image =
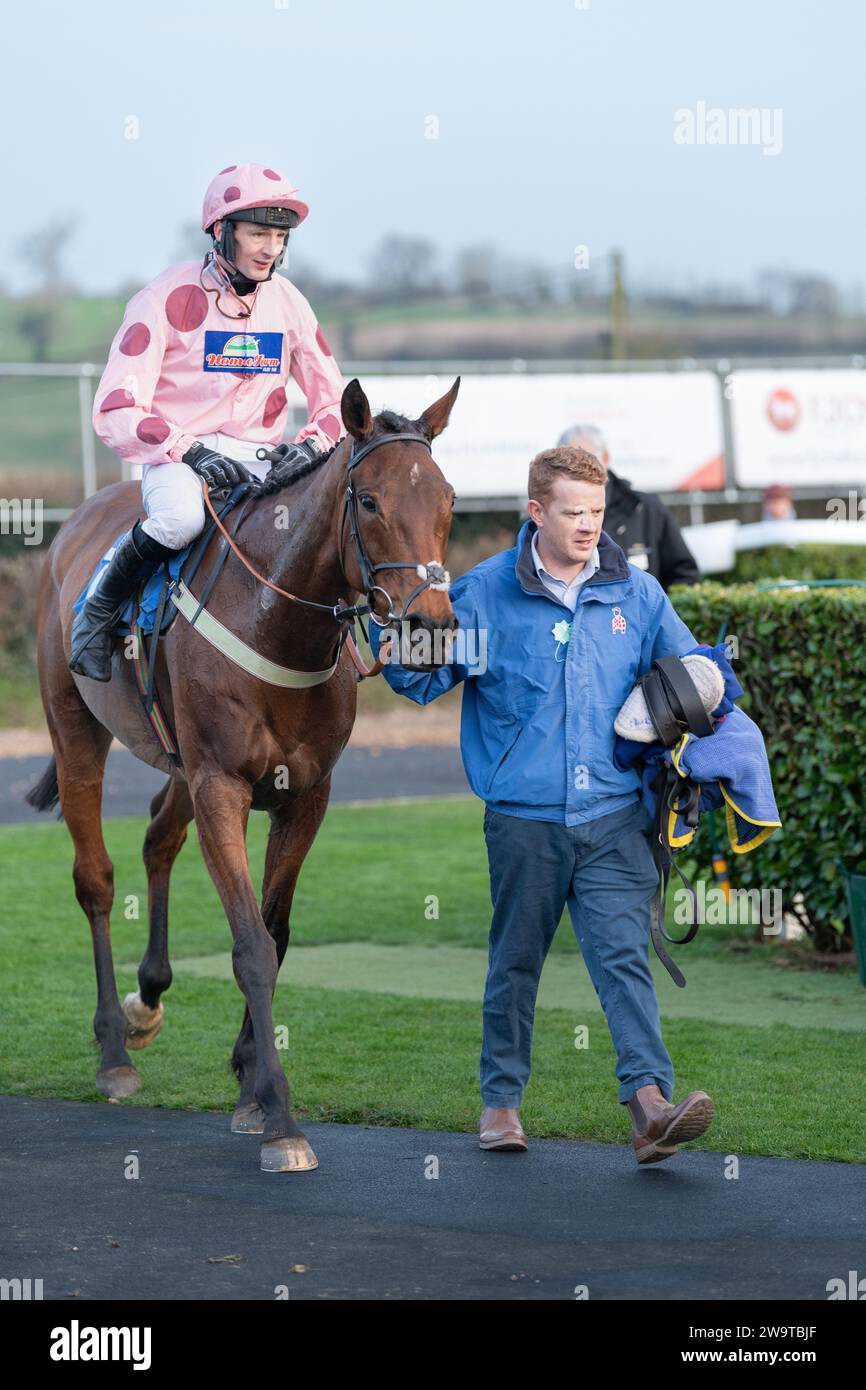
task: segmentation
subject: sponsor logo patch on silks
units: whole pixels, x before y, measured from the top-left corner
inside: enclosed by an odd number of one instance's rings
[[[277,374],[281,368],[283,334],[279,332],[268,332],[254,334],[207,330],[205,334],[203,369],[209,371],[260,374]]]
[[[627,629],[627,623],[620,607],[616,606],[612,609],[612,633],[626,633]]]

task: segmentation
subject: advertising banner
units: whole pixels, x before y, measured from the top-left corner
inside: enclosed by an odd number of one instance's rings
[[[728,380],[731,403],[736,483],[741,487],[764,487],[776,482],[794,487],[866,482],[866,372],[853,369],[758,369],[733,372]]]
[[[652,492],[721,488],[725,483],[720,385],[711,371],[569,374],[464,374],[449,428],[435,441],[434,456],[460,497],[525,497],[529,461],[542,449],[555,445],[563,432],[576,423],[596,425],[607,439],[611,468],[639,489]],[[413,418],[450,388],[454,377],[444,375],[364,376],[361,381],[375,413],[387,407]],[[303,401],[297,389],[288,398],[303,416]]]

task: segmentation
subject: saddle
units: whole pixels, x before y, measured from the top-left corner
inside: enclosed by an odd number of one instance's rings
[[[171,626],[179,611],[175,604],[167,602],[169,586],[182,580],[186,585],[194,577],[217,527],[211,516],[197,539],[165,561],[137,592],[121,611],[113,632],[133,637],[133,666],[139,698],[158,740],[174,766],[181,768],[182,764],[174,733],[160,705],[155,683],[156,659],[160,638]],[[227,529],[233,537],[247,509],[255,484],[239,483],[231,490],[218,513],[221,522],[231,512],[236,512],[232,526]],[[223,535],[212,568],[199,602],[199,610],[206,604],[230,551],[228,540]],[[94,579],[108,558],[103,556],[75,604],[75,612],[83,604]]]

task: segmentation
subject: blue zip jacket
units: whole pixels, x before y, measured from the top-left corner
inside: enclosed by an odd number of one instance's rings
[[[602,530],[598,545],[600,569],[579,588],[575,614],[550,594],[536,572],[530,549],[535,523],[530,519],[521,526],[515,546],[477,565],[452,584],[450,598],[459,623],[457,659],[431,673],[414,672],[392,661],[382,671],[392,689],[424,706],[462,680],[461,754],[471,790],[495,811],[519,817],[580,824],[611,813],[639,799],[641,783],[636,767],[618,768],[614,761],[614,718],[639,677],[650,670],[654,658],[685,654],[699,645],[653,576],[628,563],[622,549]],[[378,656],[380,629],[369,625],[373,652]]]

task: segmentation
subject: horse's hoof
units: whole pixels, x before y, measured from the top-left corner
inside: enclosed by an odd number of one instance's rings
[[[124,999],[122,1008],[127,1021],[126,1034],[126,1047],[136,1051],[147,1046],[160,1031],[164,1017],[164,1007],[161,1000],[155,1008],[150,1008],[144,1004],[139,993],[129,993]]]
[[[141,1079],[133,1066],[118,1066],[98,1073],[96,1079],[96,1088],[111,1100],[119,1100],[128,1098],[135,1094],[141,1087]]]
[[[293,1137],[281,1138],[263,1142],[261,1149],[261,1171],[268,1172],[303,1171],[314,1169],[318,1166],[318,1161],[311,1147],[304,1137]]]
[[[237,1106],[232,1118],[231,1125],[231,1132],[241,1134],[260,1134],[264,1131],[265,1116],[260,1106],[255,1102]]]

